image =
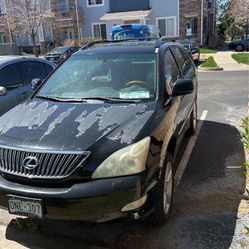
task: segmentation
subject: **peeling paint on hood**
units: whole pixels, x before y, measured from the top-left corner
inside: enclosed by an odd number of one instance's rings
[[[40,100],[32,100],[16,107],[1,117],[0,118],[0,144],[10,146],[25,148],[36,148],[50,150],[77,150],[84,151],[89,150],[98,142],[104,143],[111,142],[121,145],[129,144],[134,141],[153,114],[155,107],[155,103],[138,103],[134,104],[126,103],[104,104],[103,102],[85,103],[72,103],[56,102]]]

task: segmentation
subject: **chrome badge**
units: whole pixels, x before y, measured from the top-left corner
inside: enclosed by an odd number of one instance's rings
[[[38,168],[39,162],[38,158],[34,157],[29,156],[31,157],[26,157],[23,161],[22,166],[28,170],[34,170],[37,166]]]

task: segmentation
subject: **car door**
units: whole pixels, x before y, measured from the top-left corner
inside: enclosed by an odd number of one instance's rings
[[[169,100],[171,101],[171,109],[172,115],[175,119],[173,122],[175,123],[176,135],[178,135],[179,131],[181,128],[183,120],[182,113],[182,101],[183,97],[181,96],[176,97],[172,97],[172,92],[174,85],[176,81],[182,79],[182,75],[180,71],[173,55],[169,48],[165,53],[164,58],[164,71],[165,85],[165,89],[167,93],[166,95],[170,96]]]
[[[195,85],[196,85],[196,73],[195,66],[192,60],[189,56],[184,50],[177,46],[173,46],[171,49],[177,64],[180,71],[181,77],[182,79],[186,79],[193,80]],[[177,119],[177,123],[178,135],[185,131],[184,129],[186,122],[187,122],[192,110],[193,104],[195,100],[195,93],[194,93],[186,95],[182,96],[181,95],[181,100],[179,108],[179,113]]]
[[[22,102],[23,94],[25,93],[26,89],[24,85],[24,80],[20,72],[18,65],[18,63],[12,63],[1,68],[0,71],[0,86],[4,86],[7,90],[7,94],[3,96],[0,96],[0,115],[1,115],[9,110],[13,107]]]

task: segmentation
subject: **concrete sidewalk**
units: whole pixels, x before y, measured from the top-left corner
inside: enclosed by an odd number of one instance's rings
[[[235,52],[230,51],[226,51],[224,52],[219,52],[215,54],[213,54],[213,56],[218,65],[218,66],[222,67],[225,71],[240,71],[249,70],[249,66],[248,66],[244,64],[240,64],[238,63],[231,57]]]

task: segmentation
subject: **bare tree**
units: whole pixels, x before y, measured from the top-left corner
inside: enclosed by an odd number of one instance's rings
[[[6,0],[6,10],[7,16],[11,30],[11,31],[17,35],[29,35],[31,38],[34,54],[38,57],[38,52],[36,46],[36,39],[39,29],[41,25],[51,21],[52,17],[49,7],[48,0]]]

